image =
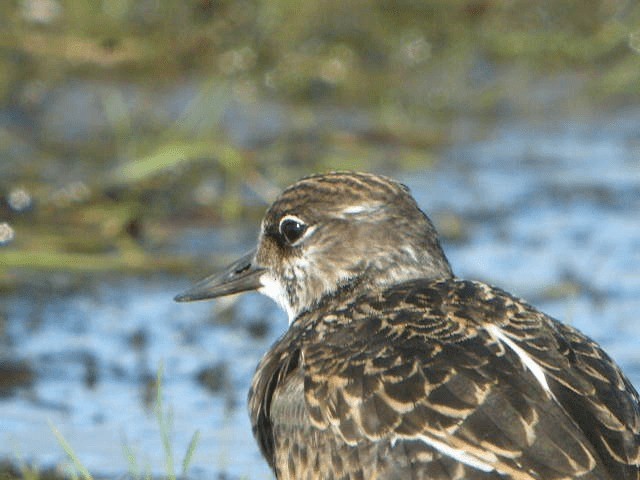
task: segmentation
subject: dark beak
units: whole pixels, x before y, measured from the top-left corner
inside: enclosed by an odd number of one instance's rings
[[[202,280],[185,292],[176,296],[174,300],[178,302],[185,302],[209,299],[251,290],[255,290],[261,287],[260,278],[265,269],[256,266],[254,261],[255,251],[251,251],[235,262],[227,267],[223,272],[213,275]]]

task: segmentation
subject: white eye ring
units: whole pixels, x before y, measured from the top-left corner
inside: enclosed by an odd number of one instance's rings
[[[303,220],[293,215],[285,215],[280,221],[278,229],[280,234],[287,243],[292,246],[296,245],[302,241],[312,231]]]

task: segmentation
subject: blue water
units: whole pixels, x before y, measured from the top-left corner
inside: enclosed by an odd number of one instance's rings
[[[128,469],[123,444],[135,451],[140,470],[163,474],[165,457],[152,407],[146,406],[144,385],[154,377],[160,365],[164,367],[164,405],[172,410],[174,451],[178,468],[191,436],[197,428],[202,434],[189,474],[194,478],[210,478],[221,472],[233,478],[272,478],[252,439],[244,403],[253,369],[272,341],[286,329],[286,316],[256,293],[211,303],[175,304],[171,298],[190,283],[186,278],[105,279],[82,290],[54,287],[19,290],[7,300],[1,312],[7,319],[2,348],[13,358],[29,360],[37,372],[34,384],[0,400],[0,456],[21,457],[42,465],[62,465],[67,461],[48,424],[57,427],[89,470],[105,476],[120,476]],[[458,276],[484,280],[520,295],[555,317],[571,323],[601,343],[620,364],[636,386],[640,385],[640,133],[640,112],[629,111],[598,119],[571,119],[551,124],[515,122],[496,126],[484,140],[467,144],[461,137],[455,146],[441,153],[441,161],[433,168],[396,175],[409,185],[421,206],[430,214],[437,226],[454,217],[462,224],[463,239],[445,242],[445,250]],[[182,240],[181,253],[239,254],[251,243],[254,226],[231,232],[189,231]],[[196,381],[197,373],[205,366],[226,365],[226,388],[211,394]],[[267,323],[265,336],[252,335],[253,327]]]

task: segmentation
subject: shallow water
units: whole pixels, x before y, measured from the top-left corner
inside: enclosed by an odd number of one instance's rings
[[[63,280],[47,288],[21,289],[10,296],[0,311],[4,326],[1,343],[9,358],[28,361],[34,371],[34,380],[0,397],[0,456],[19,456],[43,465],[58,465],[66,459],[47,423],[55,424],[90,471],[107,476],[121,475],[128,470],[122,445],[133,448],[142,471],[164,473],[164,456],[152,405],[151,383],[160,365],[164,367],[163,396],[173,416],[173,446],[178,466],[193,432],[198,428],[202,435],[189,473],[194,478],[211,478],[215,474],[256,479],[271,477],[252,438],[244,401],[254,367],[271,342],[286,328],[286,317],[257,293],[231,300],[183,305],[173,303],[172,297],[190,283],[187,279],[158,277],[141,279],[113,279],[91,284],[81,291],[65,288]],[[458,231],[445,236],[445,249],[458,276],[484,280],[522,296],[553,316],[571,323],[601,343],[620,364],[637,387],[640,383],[640,173],[640,112],[628,111],[595,120],[568,120],[554,124],[508,123],[496,126],[484,141],[460,143],[443,153],[443,160],[432,169],[396,176],[409,185],[420,204],[443,232]],[[252,241],[253,227],[241,232],[188,231],[182,240],[181,253],[240,254]],[[196,379],[206,367],[215,373],[209,389]]]

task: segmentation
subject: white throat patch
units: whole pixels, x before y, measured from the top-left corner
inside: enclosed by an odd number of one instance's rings
[[[269,273],[265,273],[259,278],[262,285],[258,290],[258,292],[274,300],[288,315],[289,324],[291,324],[295,318],[296,314],[293,309],[290,303],[285,289],[281,283],[271,275]]]

